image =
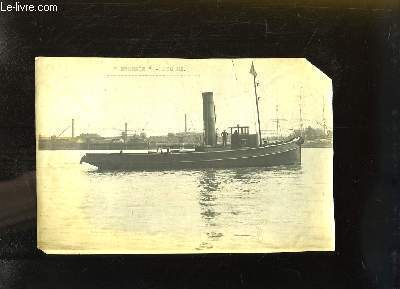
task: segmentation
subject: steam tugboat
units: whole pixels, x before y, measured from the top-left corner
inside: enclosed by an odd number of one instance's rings
[[[249,126],[238,126],[230,127],[231,137],[231,142],[230,147],[221,147],[217,146],[215,123],[216,123],[215,110],[212,92],[202,92],[203,102],[204,142],[202,146],[196,147],[195,151],[188,151],[170,150],[158,152],[138,153],[91,153],[85,154],[80,161],[96,166],[100,170],[157,170],[180,169],[217,168],[246,167],[262,167],[297,164],[301,163],[301,147],[303,140],[300,136],[276,143],[270,144],[263,143],[261,136],[256,79],[257,74],[253,62],[249,73],[253,75],[258,121],[258,134],[249,134]]]

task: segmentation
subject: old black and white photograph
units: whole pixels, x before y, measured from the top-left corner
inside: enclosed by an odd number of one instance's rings
[[[95,58],[37,57],[35,73],[36,95],[37,178],[38,200],[38,247],[46,253],[90,254],[107,253],[254,253],[313,251],[333,251],[335,247],[333,188],[333,149],[332,80],[305,58],[174,59],[170,58]]]

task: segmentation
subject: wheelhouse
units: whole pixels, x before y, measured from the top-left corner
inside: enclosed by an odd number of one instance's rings
[[[231,148],[250,147],[258,147],[258,135],[256,134],[250,134],[249,126],[242,126],[238,125],[233,127],[229,127],[230,131],[231,139]]]

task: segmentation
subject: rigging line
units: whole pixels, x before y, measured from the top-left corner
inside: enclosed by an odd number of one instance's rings
[[[59,137],[66,131],[71,127],[69,126],[67,127],[58,135],[56,136]]]
[[[233,59],[231,59],[233,68],[234,74],[236,81],[238,81],[236,73],[236,71]]]

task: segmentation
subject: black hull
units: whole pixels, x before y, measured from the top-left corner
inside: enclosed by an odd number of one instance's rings
[[[95,166],[101,170],[160,170],[183,169],[216,168],[249,167],[262,167],[297,164],[301,163],[301,142],[297,139],[288,142],[257,148],[244,148],[233,150],[225,150],[202,152],[151,154],[117,153],[102,154],[93,153],[89,153],[82,157],[81,161]]]

